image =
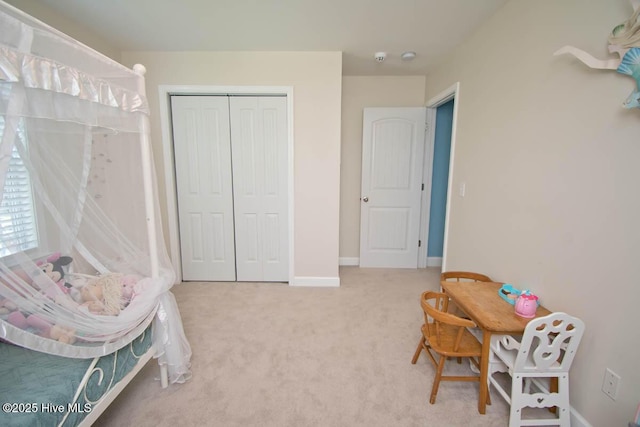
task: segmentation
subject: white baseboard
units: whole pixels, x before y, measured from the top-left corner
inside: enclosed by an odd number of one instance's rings
[[[295,277],[293,281],[289,284],[290,286],[309,287],[340,287],[340,277]]]
[[[339,257],[339,266],[359,266],[360,262],[359,257]],[[428,257],[427,260],[427,267],[441,267],[443,259],[442,257]]]
[[[570,409],[570,425],[576,427],[592,427],[592,425],[583,417],[572,407]]]
[[[441,267],[443,258],[441,257],[428,257],[427,260],[427,267]]]

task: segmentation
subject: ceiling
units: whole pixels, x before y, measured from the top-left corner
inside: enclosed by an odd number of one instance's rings
[[[509,0],[179,0],[120,0],[98,1],[76,0],[32,0],[93,31],[121,51],[343,51],[343,75],[424,75],[453,48],[470,36],[476,29]],[[401,61],[400,54],[406,51],[414,51],[417,55],[413,62]],[[387,51],[387,58],[381,63],[374,61],[374,52]]]

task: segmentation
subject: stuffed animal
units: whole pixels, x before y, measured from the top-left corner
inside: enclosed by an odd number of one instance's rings
[[[7,321],[14,326],[24,330],[33,330],[37,335],[64,343],[68,344],[72,344],[76,342],[76,337],[74,329],[61,326],[57,324],[53,325],[39,316],[33,314],[26,317],[21,311],[14,311],[8,316]]]
[[[18,307],[11,300],[0,297],[0,316],[8,315],[12,312],[16,311]]]
[[[123,307],[123,293],[122,276],[119,274],[106,274],[88,282],[80,291],[83,303],[82,303],[91,313],[105,315],[110,315],[114,316],[118,315]]]
[[[69,295],[76,303],[81,304],[84,302],[81,292],[82,288],[87,284],[89,280],[89,276],[82,274],[73,273],[65,276],[66,286],[68,285],[69,291]]]
[[[129,274],[122,277],[122,293],[123,307],[126,307],[135,296],[136,294],[135,289],[136,285],[141,278],[142,277],[133,274]]]
[[[75,330],[71,328],[67,328],[59,325],[53,325],[50,330],[49,334],[51,339],[53,339],[63,343],[70,344],[75,344],[76,340]]]
[[[39,262],[38,266],[46,276],[54,282],[63,293],[69,293],[69,288],[72,287],[64,282],[65,272],[64,267],[68,266],[73,260],[70,256],[61,256],[60,253],[54,253],[46,259],[46,262]],[[39,288],[49,295],[51,292],[48,285],[40,283]]]
[[[7,317],[7,322],[21,329],[26,329],[30,326],[29,325],[26,318],[22,312],[18,311],[12,311]]]
[[[7,321],[14,326],[24,330],[29,329],[33,330],[38,335],[45,337],[49,337],[50,330],[52,325],[50,323],[38,316],[33,314],[26,316],[20,311],[14,311],[8,316]]]
[[[72,263],[72,258],[67,256],[62,256],[58,253],[55,253],[44,260],[35,263],[42,274],[34,274],[33,279],[24,280],[52,300],[57,301],[59,297],[68,294],[70,285],[66,284],[64,279],[65,275],[65,267]]]

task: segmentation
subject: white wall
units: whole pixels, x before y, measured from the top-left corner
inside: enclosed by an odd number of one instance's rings
[[[453,196],[447,263],[448,269],[468,269],[486,273],[496,280],[514,283],[518,288],[531,288],[549,309],[574,314],[586,322],[586,332],[571,372],[571,405],[594,426],[625,425],[633,417],[640,398],[640,335],[638,324],[640,229],[637,222],[640,217],[640,137],[640,110],[625,110],[620,106],[635,86],[633,79],[612,71],[593,70],[569,56],[555,57],[552,53],[565,44],[577,46],[601,58],[608,58],[607,37],[612,28],[629,17],[633,11],[627,0],[538,0],[511,0],[462,46],[452,52],[446,63],[427,75],[426,100],[455,83],[460,82],[459,108],[453,189],[466,182],[466,197]],[[600,391],[606,366],[621,376],[620,395],[615,402]]]
[[[159,107],[159,85],[274,86],[294,86],[294,276],[298,278],[318,278],[338,282],[340,153],[341,89],[342,52],[122,52],[123,63],[129,67],[141,62],[147,68],[146,81],[147,93],[151,111],[151,136],[160,188],[161,207],[166,208],[165,186],[162,152],[162,138]]]
[[[363,109],[367,107],[417,107],[424,106],[425,76],[403,76],[399,77],[391,76],[378,77],[366,76],[345,76],[342,80],[342,137],[341,160],[340,203],[340,260],[353,260],[359,257],[360,229],[360,207]]]

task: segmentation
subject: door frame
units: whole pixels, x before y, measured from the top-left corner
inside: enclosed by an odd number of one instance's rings
[[[445,226],[443,244],[443,254],[441,270],[446,272],[447,266],[447,254],[450,219],[451,201],[453,178],[453,173],[455,161],[455,150],[458,109],[460,96],[460,82],[457,82],[428,100],[426,104],[428,129],[427,145],[425,148],[425,164],[423,169],[424,173],[423,179],[425,184],[425,190],[422,199],[422,209],[420,234],[426,243],[419,248],[418,268],[427,268],[428,230],[430,214],[430,205],[433,164],[433,156],[435,141],[435,130],[436,108],[455,98],[453,110],[450,156],[447,190],[445,221]]]
[[[170,99],[171,95],[192,95],[231,96],[236,95],[273,96],[286,96],[287,102],[287,137],[288,221],[289,268],[288,277],[290,286],[294,281],[294,180],[294,147],[293,86],[228,86],[206,85],[159,85],[159,101],[165,175],[165,188],[167,204],[167,220],[169,235],[169,246],[171,262],[176,273],[176,283],[180,283],[182,279],[181,257],[179,235],[179,225],[173,144]]]

